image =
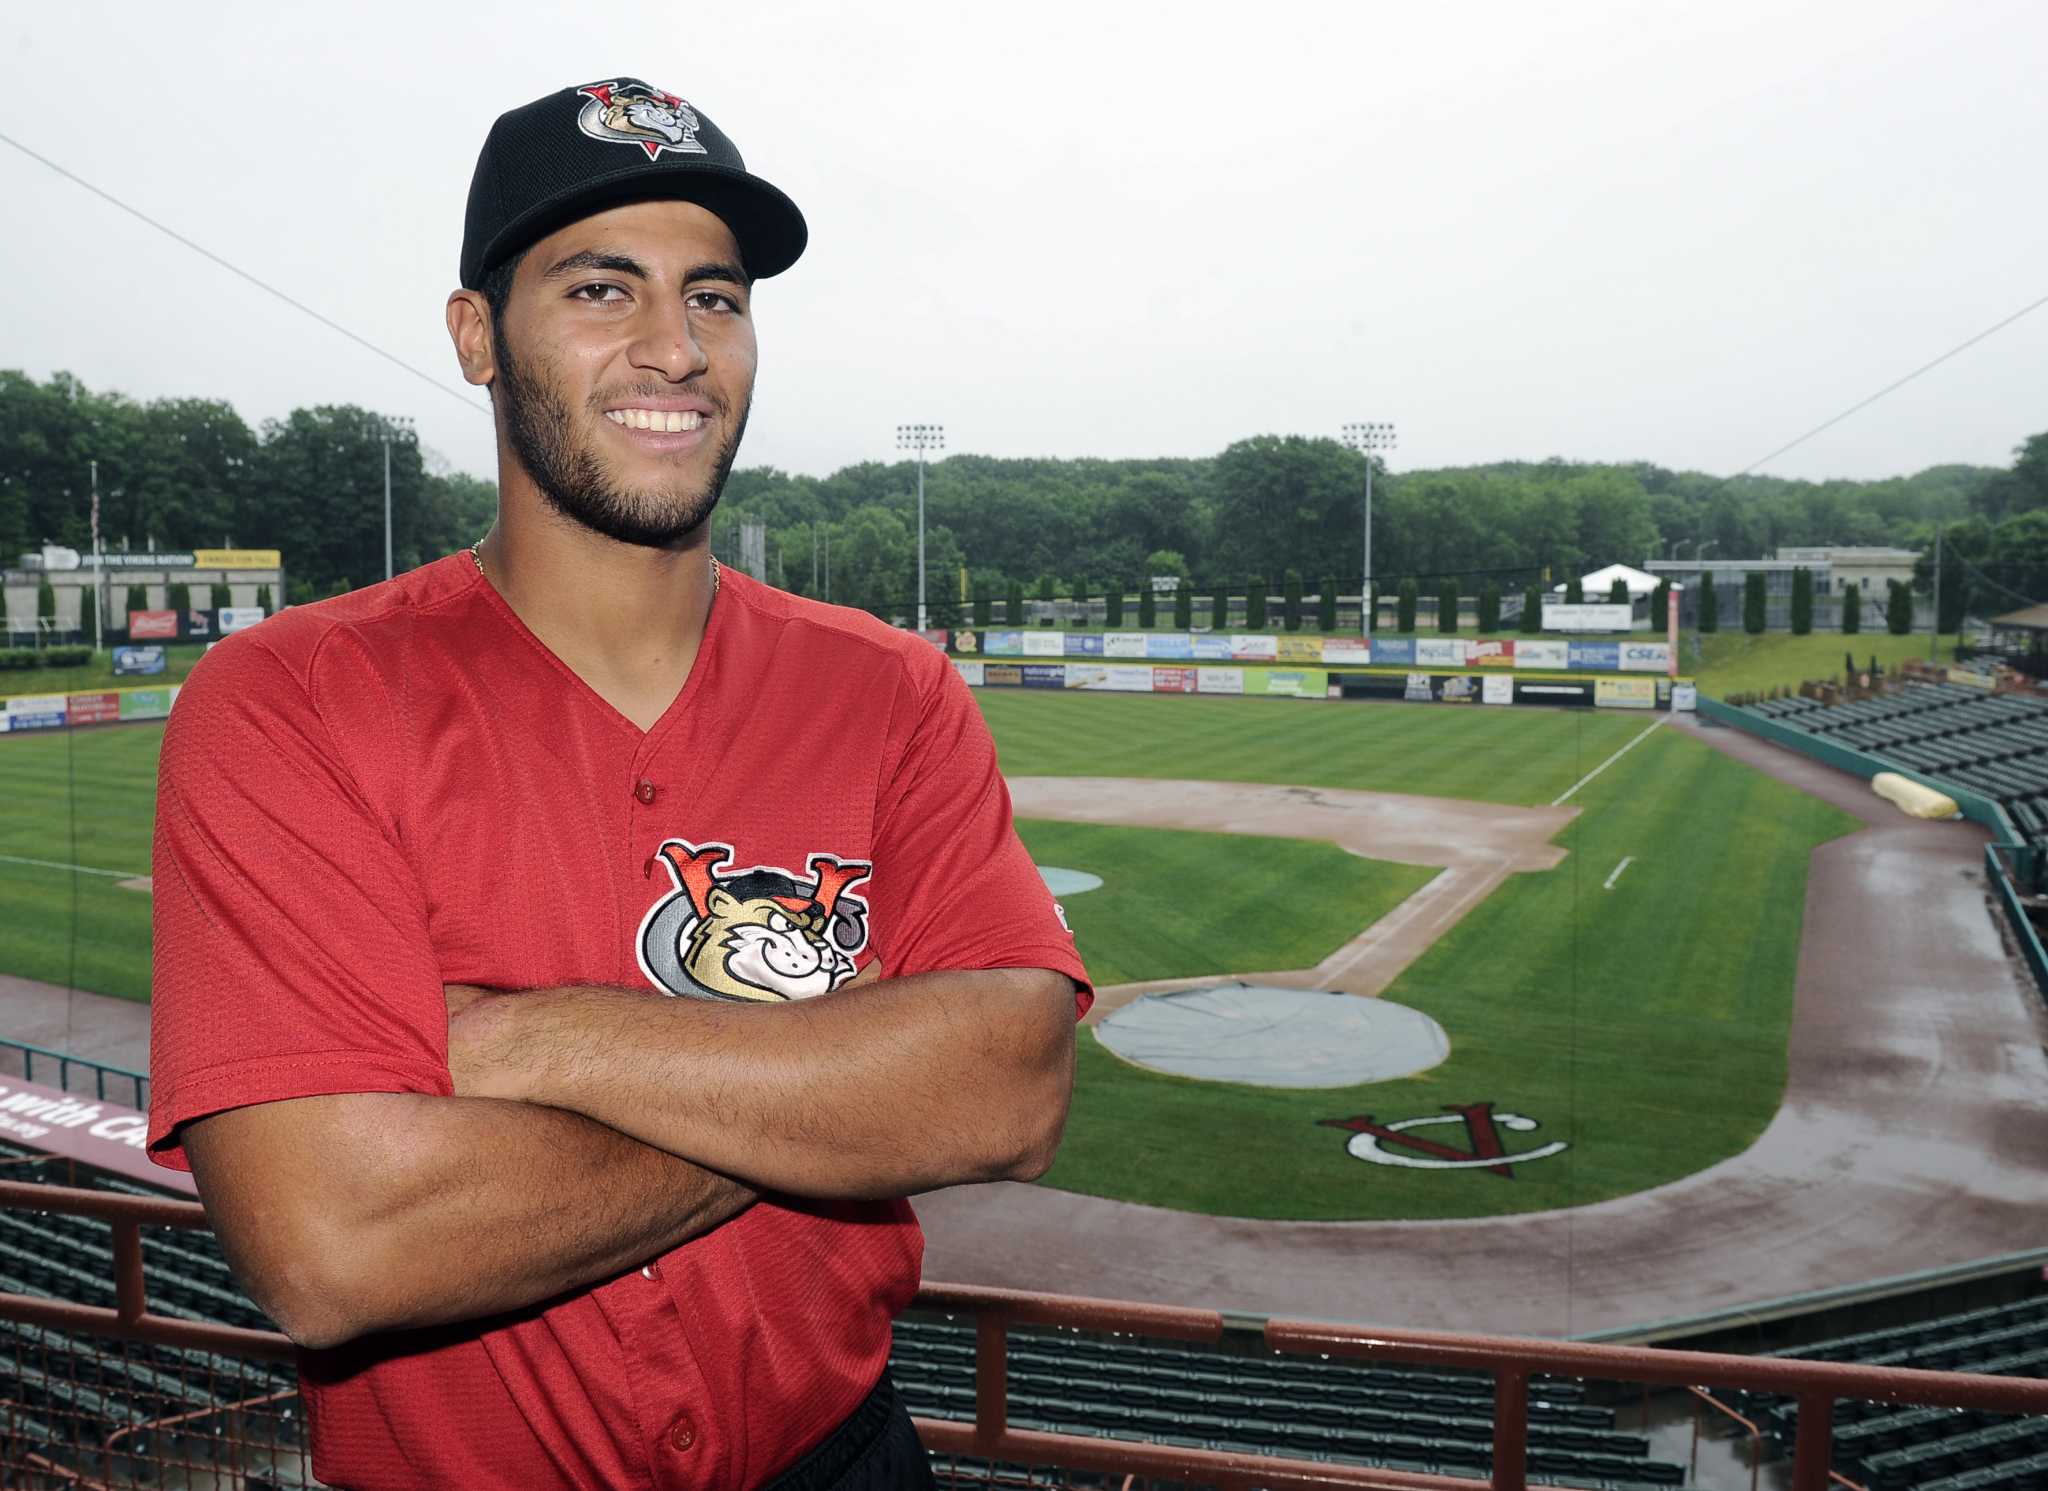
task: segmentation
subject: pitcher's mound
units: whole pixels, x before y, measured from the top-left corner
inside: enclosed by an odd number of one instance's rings
[[[1097,1037],[1116,1055],[1138,1066],[1185,1077],[1284,1088],[1333,1088],[1392,1079],[1430,1069],[1447,1058],[1451,1045],[1443,1028],[1428,1015],[1383,999],[1231,982],[1203,989],[1146,995],[1112,1014],[1096,1027]]]

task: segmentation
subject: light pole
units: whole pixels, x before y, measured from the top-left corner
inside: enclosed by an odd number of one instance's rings
[[[389,580],[394,577],[391,481],[391,449],[394,442],[416,446],[417,436],[411,418],[379,416],[379,437],[383,446],[384,522],[384,559],[385,579]]]
[[[898,424],[897,429],[897,448],[915,451],[918,467],[917,512],[917,555],[918,559],[916,625],[920,634],[927,629],[926,599],[925,514],[924,478],[927,451],[942,451],[944,447],[943,425],[933,424]]]
[[[1365,455],[1367,465],[1364,506],[1361,605],[1361,634],[1369,640],[1372,634],[1375,607],[1372,589],[1372,534],[1371,525],[1373,468],[1376,451],[1393,449],[1397,441],[1392,422],[1353,422],[1342,425],[1342,437],[1346,446]]]

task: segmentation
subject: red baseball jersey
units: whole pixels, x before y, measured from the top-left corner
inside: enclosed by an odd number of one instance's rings
[[[807,997],[828,992],[878,960],[882,976],[951,969],[1045,966],[1088,986],[1070,934],[1015,833],[992,742],[971,696],[939,650],[858,612],[815,604],[726,571],[690,680],[647,733],[611,708],[528,631],[464,552],[336,601],[292,610],[219,644],[190,675],[165,732],[154,857],[151,1155],[185,1169],[177,1125],[230,1107],[350,1091],[447,1094],[445,983],[520,989],[598,982],[673,994]],[[639,1270],[510,1322],[377,1337],[300,1358],[318,1478],[359,1491],[401,1486],[580,1487],[754,1486],[789,1466],[866,1396],[886,1363],[892,1317],[916,1291],[923,1240],[908,1203],[781,1204],[772,1198]]]

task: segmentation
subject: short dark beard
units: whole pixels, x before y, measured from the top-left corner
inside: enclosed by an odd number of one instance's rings
[[[498,318],[495,327],[497,377],[492,390],[515,454],[545,499],[561,515],[617,542],[652,548],[674,548],[708,521],[718,502],[737,455],[751,406],[743,407],[736,422],[726,421],[727,410],[715,404],[717,416],[730,427],[709,482],[694,492],[673,489],[628,493],[609,479],[594,449],[574,442],[572,411],[558,392],[546,361],[526,366],[511,349]]]

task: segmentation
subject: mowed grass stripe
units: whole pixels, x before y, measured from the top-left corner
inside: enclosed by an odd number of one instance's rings
[[[1362,859],[1328,843],[1259,836],[1131,828],[1042,820],[1019,820],[1018,833],[1038,864],[1087,871],[1103,878],[1102,888],[1061,899],[1084,960],[1096,985],[1193,976],[1287,970],[1314,966],[1435,876],[1435,869]]]
[[[1453,1053],[1442,1066],[1413,1078],[1341,1090],[1286,1092],[1178,1079],[1129,1067],[1085,1033],[1068,1136],[1047,1184],[1194,1211],[1253,1217],[1323,1219],[1453,1218],[1533,1211],[1594,1202],[1676,1180],[1741,1151],[1761,1133],[1780,1103],[1808,861],[1813,848],[1859,825],[1847,815],[1757,773],[1678,731],[1662,730],[1580,792],[1581,817],[1559,837],[1571,857],[1556,871],[1514,876],[1401,976],[1384,997],[1430,1012],[1450,1033]],[[1349,1133],[1318,1122],[1367,1115],[1383,1123],[1479,1102],[1539,1120],[1540,1130],[1508,1137],[1512,1148],[1565,1139],[1571,1149],[1501,1177],[1482,1171],[1426,1172],[1365,1163],[1344,1152]],[[1612,892],[1600,886],[1623,854],[1636,860]],[[1461,1126],[1430,1131],[1462,1147]]]
[[[1638,712],[1298,701],[1252,698],[984,690],[975,695],[998,743],[1002,769],[1009,775],[1087,775],[1261,782],[1413,793],[1526,805],[1547,804],[1642,729],[1647,717]]]

